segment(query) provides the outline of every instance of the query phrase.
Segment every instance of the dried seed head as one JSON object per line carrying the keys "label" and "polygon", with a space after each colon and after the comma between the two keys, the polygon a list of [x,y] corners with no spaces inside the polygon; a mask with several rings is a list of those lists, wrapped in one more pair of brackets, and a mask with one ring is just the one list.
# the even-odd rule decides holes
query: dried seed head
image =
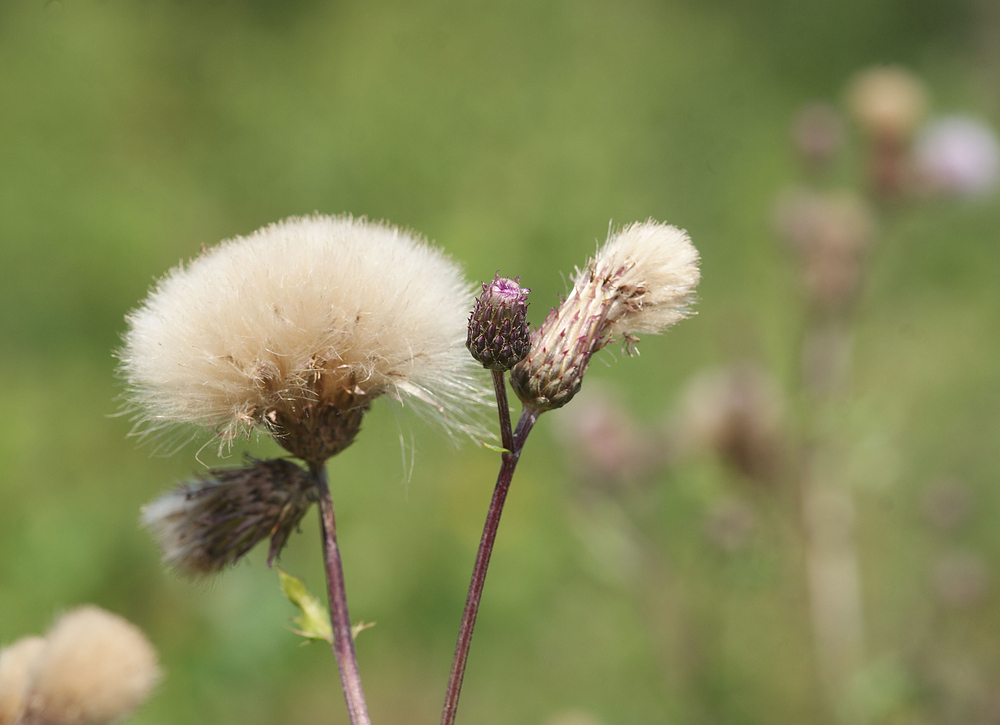
{"label": "dried seed head", "polygon": [[492,283],[483,283],[483,292],[477,299],[469,320],[467,346],[473,357],[487,369],[499,371],[508,371],[528,354],[530,343],[530,333],[526,317],[528,289],[523,289],[518,285],[520,277],[512,279],[502,278],[497,273]]}
{"label": "dried seed head", "polygon": [[876,138],[904,140],[908,139],[925,114],[928,106],[928,91],[923,81],[906,69],[898,66],[880,66],[864,70],[852,78],[847,88],[847,103],[853,115],[867,132]]}
{"label": "dried seed head", "polygon": [[238,560],[264,538],[270,537],[269,566],[280,553],[287,540],[314,500],[314,480],[305,470],[286,460],[256,461],[245,467],[211,470],[204,476],[165,495],[143,508],[142,523],[152,531],[163,553],[163,562],[185,575],[195,576],[217,572]]}
{"label": "dried seed head", "polygon": [[485,402],[488,391],[463,348],[471,296],[458,264],[417,236],[391,226],[356,218],[317,216],[290,219],[220,244],[162,278],[140,308],[131,313],[119,358],[140,434],[186,422],[217,430],[224,447],[239,434],[261,425],[289,451],[315,465],[338,451],[351,441],[364,410],[381,394],[416,402],[451,431],[479,432],[467,410]]}
{"label": "dried seed head", "polygon": [[688,310],[700,277],[697,252],[682,229],[651,221],[632,224],[611,236],[596,256],[577,274],[572,291],[559,307],[551,311],[541,326],[532,332],[530,353],[511,372],[512,386],[523,404],[539,412],[564,406],[578,391],[592,355],[614,339],[622,338],[629,352],[637,340],[636,333],[658,333],[692,313]]}
{"label": "dried seed head", "polygon": [[116,722],[126,717],[146,699],[161,676],[155,651],[141,630],[121,617],[93,606],[84,606],[63,615],[46,636],[44,646],[37,660],[29,689],[27,709],[24,722],[45,725],[103,725]]}
{"label": "dried seed head", "polygon": [[38,661],[44,649],[45,641],[42,637],[25,637],[0,651],[0,725],[12,725],[21,721],[27,706],[30,684]]}

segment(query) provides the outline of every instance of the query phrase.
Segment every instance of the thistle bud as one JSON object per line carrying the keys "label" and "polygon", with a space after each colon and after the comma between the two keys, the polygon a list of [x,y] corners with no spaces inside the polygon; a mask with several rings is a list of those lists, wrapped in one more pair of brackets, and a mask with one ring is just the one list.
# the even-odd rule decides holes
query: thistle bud
{"label": "thistle bud", "polygon": [[467,346],[473,357],[489,370],[507,371],[527,356],[530,346],[530,334],[526,316],[528,289],[519,287],[519,277],[513,279],[501,278],[497,272],[493,283],[483,283],[483,292],[477,299],[469,320]]}
{"label": "thistle bud", "polygon": [[271,540],[268,565],[279,555],[288,538],[315,499],[313,478],[299,466],[282,459],[254,461],[251,465],[237,468],[211,470],[203,477],[180,487],[143,508],[142,523],[152,531],[162,550],[164,563],[184,574],[193,576],[216,572],[237,561],[266,536]]}
{"label": "thistle bud", "polygon": [[578,392],[592,355],[616,338],[624,340],[627,351],[632,351],[639,333],[658,333],[691,314],[689,310],[699,278],[698,254],[685,231],[650,220],[642,223],[634,223],[613,234],[585,268],[578,271],[572,291],[559,307],[552,310],[540,327],[532,332],[529,355],[511,371],[511,384],[522,403],[533,410],[544,411],[562,407]]}

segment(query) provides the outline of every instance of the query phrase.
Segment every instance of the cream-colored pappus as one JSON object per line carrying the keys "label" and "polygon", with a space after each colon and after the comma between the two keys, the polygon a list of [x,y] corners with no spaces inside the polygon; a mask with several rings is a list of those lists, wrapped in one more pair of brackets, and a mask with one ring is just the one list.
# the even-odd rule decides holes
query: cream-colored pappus
{"label": "cream-colored pappus", "polygon": [[563,304],[551,311],[544,322],[532,332],[530,353],[511,372],[512,385],[520,400],[528,407],[539,412],[564,406],[578,391],[592,355],[614,339],[623,339],[630,350],[638,334],[660,332],[688,316],[700,278],[698,254],[686,232],[673,226],[649,220],[632,224],[612,235],[594,258],[576,274],[573,287]]}
{"label": "cream-colored pappus", "polygon": [[224,242],[185,265],[178,266],[156,285],[144,303],[127,317],[129,326],[119,358],[138,432],[152,432],[181,422],[215,428],[224,444],[259,424],[294,454],[311,463],[321,462],[350,443],[371,400],[383,394],[411,401],[450,431],[470,433],[476,429],[467,412],[488,399],[482,377],[465,349],[466,324],[473,297],[458,265],[418,236],[385,224],[357,218],[316,216],[289,219]]}
{"label": "cream-colored pappus", "polygon": [[156,652],[140,629],[121,617],[94,606],[83,606],[62,615],[44,638],[32,637],[24,638],[0,652],[0,725],[23,723],[43,725],[104,725],[117,722],[131,714],[149,695],[161,677]]}

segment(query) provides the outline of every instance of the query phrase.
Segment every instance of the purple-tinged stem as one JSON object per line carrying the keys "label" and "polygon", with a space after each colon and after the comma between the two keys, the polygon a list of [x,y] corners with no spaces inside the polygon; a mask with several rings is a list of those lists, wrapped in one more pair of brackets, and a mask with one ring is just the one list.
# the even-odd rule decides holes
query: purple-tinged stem
{"label": "purple-tinged stem", "polygon": [[500,518],[514,471],[527,436],[537,420],[540,411],[524,408],[513,436],[511,452],[503,454],[501,468],[487,515],[475,563],[460,628],[441,720],[441,725],[453,725],[457,711],[457,706],[469,653],[470,645],[490,559],[498,529]]}
{"label": "purple-tinged stem", "polygon": [[332,648],[336,659],[351,725],[371,725],[360,677],[347,603],[344,576],[337,538],[334,510],[328,484],[325,465],[311,465],[318,493],[322,536],[328,588],[329,604],[333,637]]}
{"label": "purple-tinged stem", "polygon": [[506,393],[505,371],[492,370],[492,377],[494,385],[499,417],[502,444],[505,450],[513,452],[514,448],[507,394]]}

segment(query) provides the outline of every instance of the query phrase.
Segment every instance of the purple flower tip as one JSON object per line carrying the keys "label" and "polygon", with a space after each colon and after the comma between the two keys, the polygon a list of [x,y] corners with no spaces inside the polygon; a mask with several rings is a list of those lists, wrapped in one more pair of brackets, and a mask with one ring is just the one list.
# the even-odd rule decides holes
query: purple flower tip
{"label": "purple flower tip", "polygon": [[508,370],[527,355],[530,344],[530,334],[526,319],[527,297],[529,290],[519,287],[519,277],[512,279],[502,277],[497,273],[492,283],[483,283],[483,292],[477,300],[469,322],[467,345],[474,358],[491,370]]}

